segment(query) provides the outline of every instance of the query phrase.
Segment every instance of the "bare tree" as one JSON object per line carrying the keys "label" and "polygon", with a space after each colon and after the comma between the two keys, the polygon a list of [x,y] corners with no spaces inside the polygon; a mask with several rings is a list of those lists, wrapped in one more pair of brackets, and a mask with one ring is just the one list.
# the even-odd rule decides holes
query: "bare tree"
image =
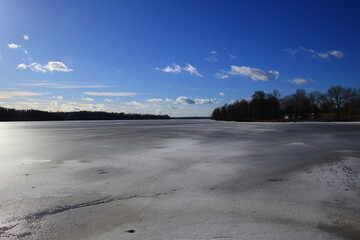
{"label": "bare tree", "polygon": [[353,94],[353,93],[352,89],[348,88],[345,88],[339,85],[337,86],[331,87],[327,92],[327,94],[330,100],[335,107],[336,113],[336,117],[338,121],[340,117],[340,110],[343,105],[348,101],[350,100]]}

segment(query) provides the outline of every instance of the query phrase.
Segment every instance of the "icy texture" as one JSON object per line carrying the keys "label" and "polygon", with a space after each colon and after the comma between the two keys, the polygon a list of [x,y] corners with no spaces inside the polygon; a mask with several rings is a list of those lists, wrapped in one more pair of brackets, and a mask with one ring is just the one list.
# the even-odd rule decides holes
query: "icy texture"
{"label": "icy texture", "polygon": [[150,121],[88,121],[66,122],[22,122],[0,123],[0,239],[202,239],[252,239],[256,240],[355,239],[360,238],[360,197],[358,173],[360,169],[360,123],[250,123],[216,122],[208,120],[156,120]]}

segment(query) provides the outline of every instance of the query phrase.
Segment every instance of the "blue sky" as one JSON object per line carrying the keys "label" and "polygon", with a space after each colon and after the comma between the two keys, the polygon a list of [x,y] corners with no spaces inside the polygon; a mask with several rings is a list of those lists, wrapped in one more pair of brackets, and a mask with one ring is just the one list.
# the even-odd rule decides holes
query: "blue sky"
{"label": "blue sky", "polygon": [[0,0],[0,106],[25,109],[29,108],[56,111],[96,110],[106,111],[166,114],[173,116],[209,116],[214,108],[237,99],[248,98],[257,90],[271,91],[276,88],[285,96],[300,88],[310,91],[318,90],[324,92],[330,87],[338,84],[358,88],[360,84],[360,1],[333,1],[285,1],[185,0],[145,0],[141,1],[99,0],[54,1],[38,0]]}

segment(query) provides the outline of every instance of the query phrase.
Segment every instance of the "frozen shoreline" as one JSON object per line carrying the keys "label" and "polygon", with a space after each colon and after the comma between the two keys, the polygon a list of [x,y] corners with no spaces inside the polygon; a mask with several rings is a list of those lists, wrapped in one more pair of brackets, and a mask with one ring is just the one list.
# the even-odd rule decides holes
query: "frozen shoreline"
{"label": "frozen shoreline", "polygon": [[0,188],[0,237],[6,239],[66,239],[347,239],[357,239],[360,235],[360,198],[359,194],[360,148],[360,124],[318,123],[247,123],[217,122],[206,120],[132,121],[90,122],[0,123],[1,140],[0,171],[2,178]]}

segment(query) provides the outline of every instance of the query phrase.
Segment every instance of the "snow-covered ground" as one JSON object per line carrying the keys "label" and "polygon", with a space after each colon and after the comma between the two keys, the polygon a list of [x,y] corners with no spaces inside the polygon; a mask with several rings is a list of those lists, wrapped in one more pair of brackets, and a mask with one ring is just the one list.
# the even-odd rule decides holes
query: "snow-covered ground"
{"label": "snow-covered ground", "polygon": [[86,121],[64,122],[16,122],[0,123],[0,239],[208,239],[303,240],[308,239],[360,239],[360,123],[248,123],[218,122],[207,120],[154,120],[150,121]]}

